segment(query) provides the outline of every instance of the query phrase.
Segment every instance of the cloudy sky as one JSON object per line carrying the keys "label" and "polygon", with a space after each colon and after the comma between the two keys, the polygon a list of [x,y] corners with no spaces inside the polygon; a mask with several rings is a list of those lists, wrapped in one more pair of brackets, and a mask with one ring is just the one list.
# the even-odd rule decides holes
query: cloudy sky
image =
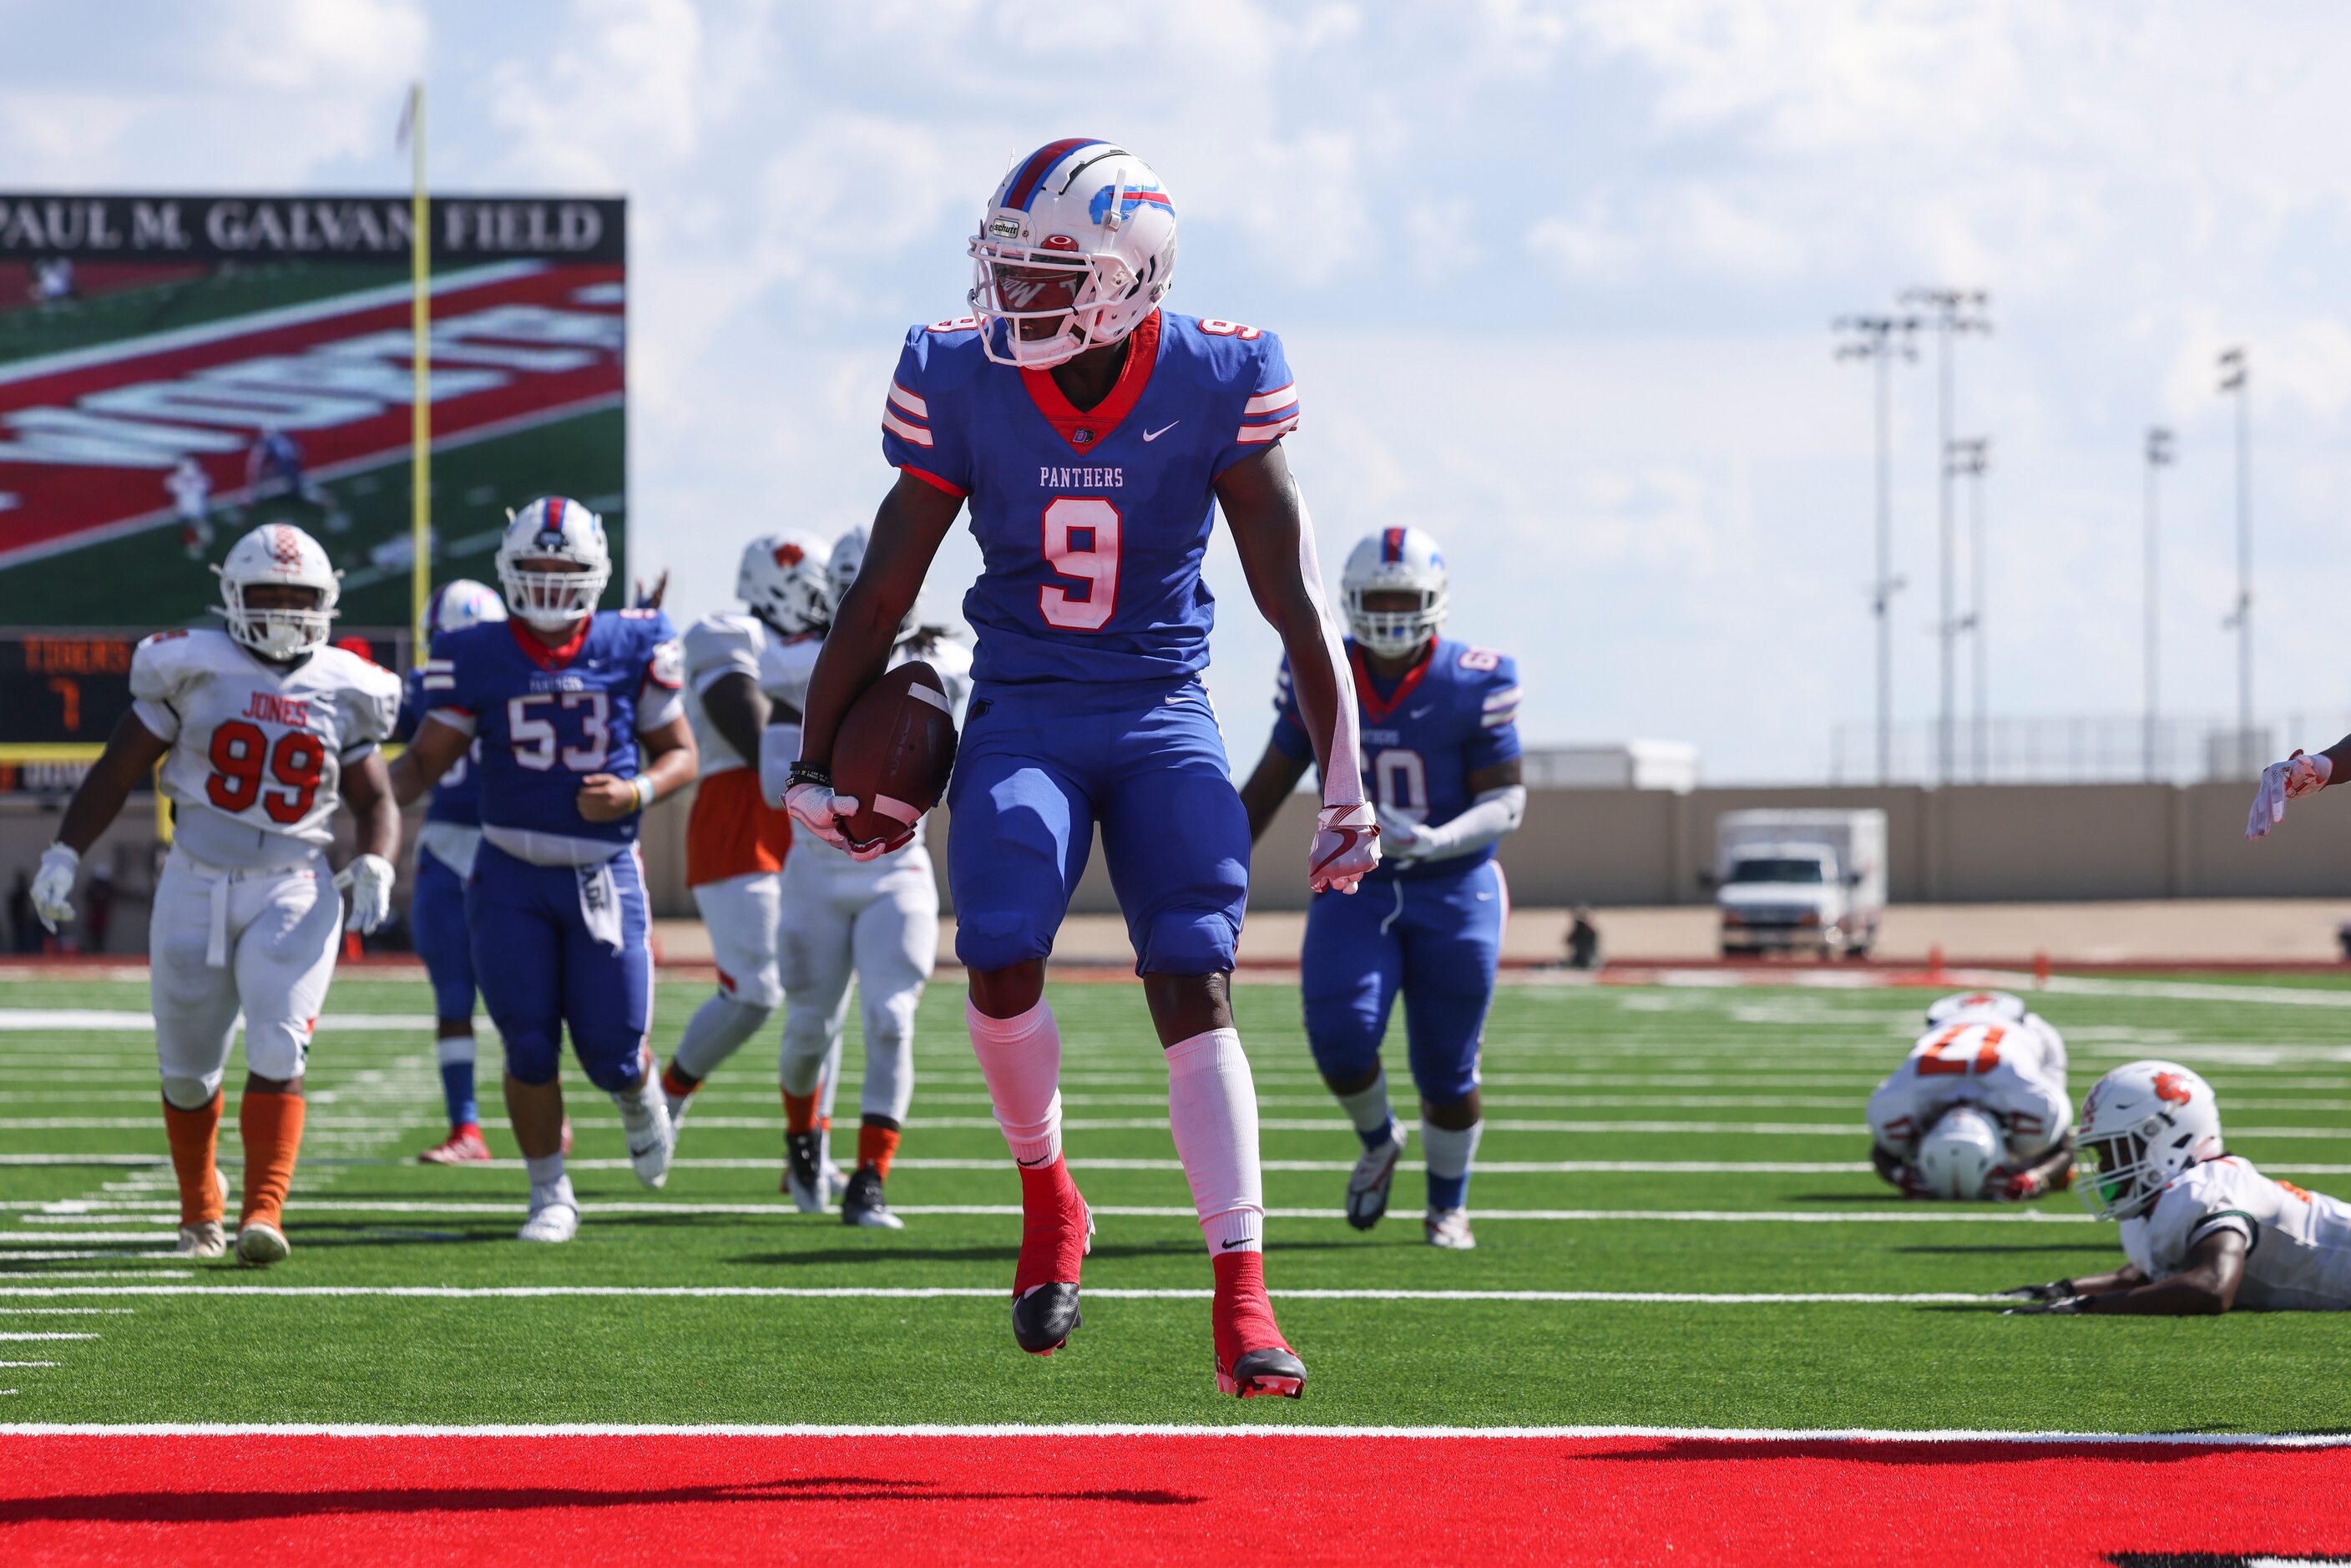
{"label": "cloudy sky", "polygon": [[[1332,566],[1362,531],[1407,521],[1434,530],[1455,568],[1455,633],[1520,656],[1529,740],[1688,739],[1716,782],[1818,775],[1834,727],[1872,712],[1870,381],[1833,359],[1829,320],[1928,282],[1986,287],[1996,332],[1960,346],[1959,432],[1991,436],[1991,706],[2015,715],[2130,714],[2140,695],[2140,444],[2151,422],[2177,427],[2181,462],[2166,479],[2166,688],[2179,712],[2220,716],[2234,704],[2231,427],[2210,370],[2222,345],[2247,344],[2253,375],[2259,707],[2277,718],[2351,709],[2337,601],[2349,567],[2351,301],[2351,12],[2335,5],[1823,0],[1451,0],[1437,4],[765,3],[296,0],[71,6],[6,0],[0,16],[0,164],[26,187],[396,188],[392,131],[405,82],[429,79],[437,185],[625,193],[632,200],[632,508],[641,561],[673,565],[680,611],[716,608],[751,525],[838,529],[865,518],[886,485],[875,421],[904,327],[960,312],[964,235],[1012,157],[1066,133],[1117,138],[1156,165],[1186,232],[1175,307],[1279,329],[1300,377],[1307,422],[1290,445]],[[1935,435],[1931,356],[1896,380],[1896,709],[1908,721],[1935,706]],[[1210,568],[1227,605],[1212,675],[1241,767],[1259,748],[1274,650],[1223,549]],[[950,610],[977,562],[960,537],[937,565],[925,599]]]}

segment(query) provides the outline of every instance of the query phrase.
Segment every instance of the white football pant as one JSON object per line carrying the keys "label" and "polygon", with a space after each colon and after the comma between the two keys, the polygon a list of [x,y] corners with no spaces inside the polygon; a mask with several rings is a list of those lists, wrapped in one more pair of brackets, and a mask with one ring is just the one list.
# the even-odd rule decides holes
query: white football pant
{"label": "white football pant", "polygon": [[861,1112],[904,1123],[913,1091],[912,1036],[916,1006],[936,958],[939,904],[931,861],[921,844],[862,865],[829,846],[798,841],[783,870],[783,908],[778,948],[788,1004],[779,1070],[785,1091],[800,1095],[815,1091],[828,1057],[838,1060],[852,974],[860,982],[866,1058]]}
{"label": "white football pant", "polygon": [[301,1077],[310,1038],[333,973],[342,934],[343,909],[323,854],[294,869],[234,870],[204,865],[174,850],[167,859],[154,895],[150,932],[151,990],[163,1091],[168,1102],[185,1110],[204,1105],[221,1087],[239,1009],[244,1013],[247,1069],[261,1078],[282,1081]]}
{"label": "white football pant", "polygon": [[779,975],[777,948],[783,873],[756,873],[695,886],[691,891],[712,943],[714,961],[722,977],[720,990],[747,1006],[772,1009],[781,1004],[785,989]]}

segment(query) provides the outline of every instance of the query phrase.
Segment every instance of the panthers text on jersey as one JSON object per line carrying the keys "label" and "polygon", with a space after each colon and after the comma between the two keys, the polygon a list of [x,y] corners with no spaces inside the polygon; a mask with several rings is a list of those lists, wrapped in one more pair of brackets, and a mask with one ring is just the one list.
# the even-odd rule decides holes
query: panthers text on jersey
{"label": "panthers text on jersey", "polygon": [[1949,1023],[1923,1036],[1902,1064],[1881,1083],[1869,1101],[1867,1119],[1876,1143],[1907,1159],[1920,1138],[1949,1109],[1964,1103],[1983,1110],[2001,1124],[2011,1158],[2028,1159],[2046,1152],[2072,1128],[2073,1112],[2067,1091],[2064,1045],[2047,1027],[1980,1020]]}
{"label": "panthers text on jersey", "polygon": [[[1389,690],[1371,674],[1361,648],[1347,643],[1358,707],[1364,780],[1374,802],[1416,822],[1440,824],[1458,816],[1474,803],[1468,777],[1522,754],[1514,722],[1521,694],[1513,660],[1497,652],[1439,637]],[[1301,718],[1286,658],[1278,673],[1273,746],[1293,760],[1312,762],[1312,744]],[[1468,854],[1417,862],[1385,861],[1371,873],[1373,880],[1460,874],[1493,857],[1492,844]]]}
{"label": "panthers text on jersey", "polygon": [[972,528],[985,567],[963,607],[977,641],[974,675],[981,683],[1176,681],[1207,665],[1214,602],[1199,574],[1213,515],[1216,476],[1293,430],[1299,419],[1298,395],[1277,337],[1256,328],[1157,311],[1134,330],[1125,367],[1102,403],[1082,413],[1069,403],[1050,372],[990,363],[968,318],[910,331],[883,411],[883,454],[893,465],[969,502]]}
{"label": "panthers text on jersey", "polygon": [[772,684],[776,663],[796,645],[819,646],[818,634],[784,639],[755,615],[737,612],[708,615],[687,629],[682,643],[689,715],[700,758],[699,780],[689,820],[686,854],[689,888],[741,876],[778,872],[793,841],[789,816],[761,798],[757,758],[742,758],[709,716],[702,699],[710,687],[729,674],[743,674],[763,689]]}
{"label": "panthers text on jersey", "polygon": [[163,792],[175,804],[175,841],[190,857],[229,868],[283,866],[307,860],[330,843],[342,768],[375,748],[392,733],[402,690],[398,675],[343,649],[321,645],[288,666],[264,661],[219,629],[157,632],[137,646],[130,675],[134,712],[141,725],[172,747],[161,770]]}
{"label": "panthers text on jersey", "polygon": [[632,814],[610,822],[590,822],[577,809],[580,780],[600,772],[628,779],[640,771],[637,737],[674,718],[681,710],[682,659],[669,622],[658,610],[599,611],[569,643],[553,648],[538,641],[519,620],[484,622],[437,636],[421,684],[434,720],[454,725],[478,740],[480,825],[487,841],[523,860],[544,864],[590,864],[616,854],[638,836],[638,818]]}
{"label": "panthers text on jersey", "polygon": [[2244,1237],[2248,1251],[2235,1304],[2254,1310],[2351,1310],[2351,1205],[2265,1176],[2241,1157],[2226,1155],[2193,1165],[2165,1186],[2148,1214],[2122,1220],[2120,1230],[2125,1254],[2153,1281],[2182,1272],[2193,1247],[2219,1229],[2233,1229]]}

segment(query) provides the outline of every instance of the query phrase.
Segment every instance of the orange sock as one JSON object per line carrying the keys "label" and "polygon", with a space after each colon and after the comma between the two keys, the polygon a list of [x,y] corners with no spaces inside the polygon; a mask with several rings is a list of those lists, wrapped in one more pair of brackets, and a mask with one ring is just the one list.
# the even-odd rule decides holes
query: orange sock
{"label": "orange sock", "polygon": [[816,1104],[818,1097],[813,1092],[804,1096],[795,1095],[787,1091],[782,1092],[782,1101],[786,1112],[788,1134],[800,1134],[817,1130]]}
{"label": "orange sock", "polygon": [[171,1155],[181,1195],[181,1224],[191,1225],[222,1220],[224,1208],[215,1166],[215,1151],[218,1129],[223,1112],[223,1096],[218,1091],[205,1105],[190,1111],[164,1103],[163,1109]]}
{"label": "orange sock", "polygon": [[900,1134],[897,1130],[869,1125],[861,1125],[859,1136],[858,1163],[860,1167],[872,1166],[880,1177],[886,1180],[890,1164],[898,1147]]}
{"label": "orange sock", "polygon": [[307,1102],[298,1094],[247,1091],[241,1099],[240,1124],[245,1148],[245,1183],[240,1225],[258,1220],[282,1229],[282,1209],[295,1168],[305,1120]]}

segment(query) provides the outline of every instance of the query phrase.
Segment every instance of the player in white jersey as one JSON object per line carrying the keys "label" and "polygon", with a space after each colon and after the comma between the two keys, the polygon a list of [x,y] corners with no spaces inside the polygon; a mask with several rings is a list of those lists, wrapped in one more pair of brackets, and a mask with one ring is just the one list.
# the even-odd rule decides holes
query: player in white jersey
{"label": "player in white jersey", "polygon": [[[161,761],[162,789],[174,807],[174,840],[155,893],[150,928],[151,977],[166,1126],[181,1197],[180,1256],[221,1257],[225,1186],[214,1164],[223,1079],[239,1012],[244,1018],[248,1071],[239,1110],[246,1160],[236,1255],[247,1264],[271,1264],[288,1253],[281,1213],[302,1136],[304,1062],[347,922],[331,883],[350,889],[350,927],[371,932],[387,916],[400,823],[380,745],[392,732],[401,695],[395,674],[326,642],[340,588],[323,549],[298,528],[270,523],[239,540],[220,570],[227,629],[162,632],[138,645],[130,677],[134,702],[74,797],[31,889],[37,911],[51,929],[72,915],[70,897],[79,856],[119,813],[130,791]],[[326,857],[337,803],[347,798],[359,824],[360,852],[341,878],[332,878]]]}
{"label": "player in white jersey", "polygon": [[2064,1044],[2057,1031],[2011,995],[1978,992],[1945,998],[1928,1009],[1929,1027],[1905,1061],[1873,1093],[1868,1107],[1873,1164],[1885,1180],[1914,1197],[2016,1201],[2032,1198],[2065,1185],[2073,1164],[2072,1115]]}
{"label": "player in white jersey", "polygon": [[164,488],[171,494],[180,523],[183,548],[191,559],[202,559],[214,542],[214,533],[209,516],[210,477],[193,456],[183,456],[164,479]]}
{"label": "player in white jersey", "polygon": [[695,1012],[662,1078],[674,1135],[702,1081],[762,1028],[785,997],[777,952],[782,872],[793,841],[789,818],[762,800],[758,767],[761,734],[771,717],[765,688],[775,682],[777,662],[797,644],[814,647],[831,611],[825,546],[813,536],[788,531],[753,539],[744,549],[736,589],[746,612],[712,614],[693,624],[682,638],[688,715],[703,765],[688,827],[686,879],[710,936],[717,974],[717,991]]}
{"label": "player in white jersey", "polygon": [[2209,1314],[2241,1307],[2257,1311],[2351,1311],[2351,1204],[2268,1177],[2225,1148],[2217,1099],[2201,1075],[2176,1063],[2149,1060],[2119,1067],[2101,1079],[2084,1103],[2076,1186],[2095,1214],[2118,1220],[2126,1265],[2110,1273],[2024,1287],[2005,1293],[2027,1302],[2017,1312]]}
{"label": "player in white jersey", "polygon": [[[912,843],[862,862],[799,825],[784,873],[780,953],[788,1005],[779,1074],[787,1110],[787,1189],[805,1212],[822,1208],[823,1128],[830,1119],[830,1096],[839,1082],[839,1061],[852,977],[859,987],[865,1050],[857,1163],[841,1197],[842,1219],[849,1225],[897,1228],[904,1224],[888,1208],[883,1193],[914,1089],[912,1041],[914,1013],[936,957],[939,912],[935,876],[918,822]],[[780,801],[799,742],[798,718],[820,644],[812,642],[787,649],[771,697],[777,716],[762,743],[769,798]],[[891,666],[920,659],[933,664],[958,713],[970,687],[971,652],[942,628],[923,626],[910,610],[889,657]],[[865,552],[865,531],[856,528],[833,545],[829,567],[836,601],[854,581]]]}

